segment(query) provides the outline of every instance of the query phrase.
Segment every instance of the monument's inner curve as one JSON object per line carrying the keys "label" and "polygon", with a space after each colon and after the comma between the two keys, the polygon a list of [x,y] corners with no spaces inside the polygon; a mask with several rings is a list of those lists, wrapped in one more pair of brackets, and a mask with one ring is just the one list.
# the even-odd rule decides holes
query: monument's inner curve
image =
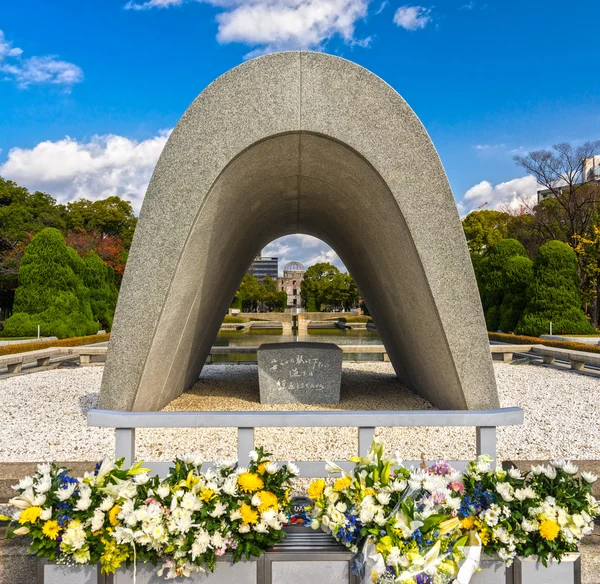
{"label": "monument's inner curve", "polygon": [[442,408],[488,409],[499,405],[484,319],[468,251],[448,181],[434,146],[416,115],[394,89],[370,72],[348,61],[320,53],[292,52],[269,55],[246,62],[213,81],[190,105],[173,131],[161,155],[146,194],[121,287],[101,389],[100,407],[108,409],[158,410],[194,384],[236,288],[257,249],[279,236],[298,232],[311,234],[331,244],[351,271],[375,319],[383,341],[398,376],[409,388]]}
{"label": "monument's inner curve", "polygon": [[[400,380],[436,404],[446,404],[445,395],[437,391],[440,371],[452,372],[444,382],[451,387],[460,384],[442,326],[418,254],[397,203],[384,181],[366,160],[345,145],[323,136],[298,132],[271,137],[248,148],[227,166],[211,188],[193,225],[175,274],[178,286],[172,288],[162,313],[156,334],[180,347],[169,356],[159,352],[164,340],[155,339],[143,374],[149,378],[168,367],[162,392],[155,392],[156,408],[169,387],[190,387],[197,380],[204,361],[238,285],[256,251],[277,237],[293,233],[307,233],[326,241],[338,254],[353,276],[374,318]],[[425,362],[434,358],[431,347],[435,347],[435,368]]]}

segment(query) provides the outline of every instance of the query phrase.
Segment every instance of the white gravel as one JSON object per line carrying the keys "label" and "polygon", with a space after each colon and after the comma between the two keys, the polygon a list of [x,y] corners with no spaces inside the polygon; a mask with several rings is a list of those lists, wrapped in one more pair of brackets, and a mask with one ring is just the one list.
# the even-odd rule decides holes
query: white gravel
{"label": "white gravel", "polygon": [[[55,460],[60,461],[95,460],[114,452],[114,431],[109,429],[87,428],[86,411],[96,406],[103,367],[90,367],[77,369],[59,369],[0,380],[0,462]],[[525,425],[518,427],[501,428],[498,433],[498,454],[501,459],[545,459],[557,457],[600,460],[600,440],[599,425],[600,379],[541,366],[495,363],[495,367],[502,407],[519,406],[525,410]],[[170,404],[167,409],[218,409],[239,410],[278,409],[278,406],[262,406],[257,402],[258,386],[256,365],[215,365],[206,366],[200,380],[193,389]],[[341,409],[432,409],[432,405],[402,387],[396,380],[390,363],[365,362],[361,363],[344,363]],[[256,442],[267,447],[281,460],[342,459],[354,454],[356,430],[341,428],[307,429],[274,429],[257,429]],[[235,455],[236,438],[233,429],[161,430],[138,430],[137,451],[140,458],[148,460],[170,460],[176,452],[199,451],[208,459]],[[378,429],[390,448],[399,449],[405,459],[444,457],[451,459],[469,458],[474,454],[474,430],[466,428]],[[331,406],[288,406],[284,409],[339,409]]]}

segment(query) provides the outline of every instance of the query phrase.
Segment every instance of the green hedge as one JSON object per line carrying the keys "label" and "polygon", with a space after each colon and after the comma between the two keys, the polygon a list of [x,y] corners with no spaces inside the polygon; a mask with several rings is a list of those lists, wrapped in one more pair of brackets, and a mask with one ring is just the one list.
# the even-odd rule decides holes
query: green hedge
{"label": "green hedge", "polygon": [[372,322],[372,318],[370,316],[364,315],[356,315],[354,316],[341,317],[337,319],[337,320],[348,323],[367,323]]}
{"label": "green hedge", "polygon": [[4,346],[0,346],[0,356],[21,353],[38,350],[57,347],[71,347],[104,342],[108,341],[110,337],[110,333],[105,334],[99,334],[81,337],[76,337],[65,339],[47,341],[20,343],[16,343]]}
{"label": "green hedge", "polygon": [[223,323],[243,323],[248,322],[248,319],[246,318],[230,315],[229,314],[224,316]]}
{"label": "green hedge", "polygon": [[521,335],[514,335],[502,333],[497,333],[489,332],[488,336],[490,340],[515,344],[540,344],[546,346],[571,350],[585,351],[591,353],[600,353],[600,346],[574,342],[553,340]]}

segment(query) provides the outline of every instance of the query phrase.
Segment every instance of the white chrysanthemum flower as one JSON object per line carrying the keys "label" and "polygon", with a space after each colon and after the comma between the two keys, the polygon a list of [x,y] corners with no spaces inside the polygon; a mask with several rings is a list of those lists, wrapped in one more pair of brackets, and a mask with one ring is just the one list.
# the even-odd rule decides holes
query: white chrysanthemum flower
{"label": "white chrysanthemum flower", "polygon": [[400,492],[405,490],[408,485],[407,481],[405,480],[395,480],[392,484],[392,488],[394,492]]}
{"label": "white chrysanthemum flower", "polygon": [[271,474],[275,474],[278,470],[279,467],[278,467],[277,463],[273,462],[270,462],[265,465],[265,469],[267,473]]}
{"label": "white chrysanthemum flower", "polygon": [[541,475],[544,471],[544,466],[542,465],[533,465],[531,469],[534,475],[538,476]]}
{"label": "white chrysanthemum flower", "polygon": [[78,484],[73,483],[69,483],[65,488],[61,488],[57,489],[54,493],[60,501],[65,501],[70,498],[73,494]]}
{"label": "white chrysanthemum flower", "polygon": [[209,513],[209,515],[216,518],[222,516],[226,511],[226,507],[222,502],[218,501],[215,505],[215,507],[213,511]]}
{"label": "white chrysanthemum flower", "polygon": [[40,479],[35,487],[36,491],[41,494],[46,493],[51,489],[52,484],[52,480],[50,475],[43,475],[41,479]]}
{"label": "white chrysanthemum flower", "polygon": [[18,484],[13,486],[12,487],[13,490],[25,490],[29,488],[33,487],[34,481],[33,477],[29,476],[27,476],[20,480]]}
{"label": "white chrysanthemum flower", "polygon": [[298,466],[295,464],[291,462],[288,462],[287,465],[288,471],[291,473],[289,474],[298,475],[300,471]]}
{"label": "white chrysanthemum flower", "polygon": [[550,461],[550,465],[556,469],[563,469],[564,465],[566,464],[564,459],[558,459]]}
{"label": "white chrysanthemum flower", "polygon": [[47,475],[51,473],[51,465],[47,463],[42,463],[44,464],[38,464],[37,469],[38,474],[43,475]]}
{"label": "white chrysanthemum flower", "polygon": [[203,465],[203,460],[200,454],[193,452],[189,452],[180,457],[182,461],[187,464],[191,464],[194,466],[199,467]]}
{"label": "white chrysanthemum flower", "polygon": [[163,483],[157,488],[157,492],[158,496],[162,498],[166,498],[169,495],[170,491],[170,487],[166,484]]}
{"label": "white chrysanthemum flower", "polygon": [[585,471],[581,473],[581,477],[588,483],[593,483],[597,481],[598,478],[599,477],[590,472]]}
{"label": "white chrysanthemum flower", "polygon": [[311,523],[311,528],[314,530],[316,530],[320,528],[320,522],[318,519],[314,518]]}
{"label": "white chrysanthemum flower", "polygon": [[249,457],[253,462],[257,462],[258,460],[258,453],[255,451],[257,450],[251,450],[249,453]]}
{"label": "white chrysanthemum flower", "polygon": [[242,514],[240,510],[239,509],[235,509],[230,512],[230,519],[233,521],[242,519]]}
{"label": "white chrysanthemum flower", "polygon": [[261,521],[254,526],[254,530],[258,533],[268,533],[268,525]]}
{"label": "white chrysanthemum flower", "polygon": [[578,471],[578,467],[570,461],[569,461],[565,463],[563,467],[563,471],[567,474],[572,475],[576,474]]}
{"label": "white chrysanthemum flower", "polygon": [[242,524],[238,529],[239,533],[243,533],[242,534],[251,532],[250,531],[250,525],[248,524]]}
{"label": "white chrysanthemum flower", "polygon": [[90,507],[91,503],[91,498],[87,497],[82,497],[80,498],[79,498],[75,506],[76,509],[81,511],[85,511],[86,510]]}
{"label": "white chrysanthemum flower", "polygon": [[519,480],[523,478],[522,475],[521,471],[517,468],[511,468],[508,470],[508,474],[511,478]]}
{"label": "white chrysanthemum flower", "polygon": [[149,473],[144,472],[136,475],[133,478],[134,483],[137,485],[143,485],[147,483],[150,479]]}
{"label": "white chrysanthemum flower", "polygon": [[262,503],[262,501],[260,495],[257,493],[255,493],[252,498],[251,500],[251,504],[256,507],[259,507]]}
{"label": "white chrysanthemum flower", "polygon": [[106,512],[107,512],[113,507],[115,502],[113,498],[109,496],[106,496],[102,501],[99,507],[101,511]]}
{"label": "white chrysanthemum flower", "polygon": [[91,523],[91,532],[99,531],[103,527],[105,518],[105,513],[98,508],[94,512]]}
{"label": "white chrysanthemum flower", "polygon": [[387,505],[389,502],[391,498],[390,494],[386,492],[379,492],[376,497],[378,501],[381,505]]}
{"label": "white chrysanthemum flower", "polygon": [[548,478],[552,480],[556,478],[557,476],[557,472],[555,468],[550,466],[551,467],[545,467],[543,471],[544,475]]}

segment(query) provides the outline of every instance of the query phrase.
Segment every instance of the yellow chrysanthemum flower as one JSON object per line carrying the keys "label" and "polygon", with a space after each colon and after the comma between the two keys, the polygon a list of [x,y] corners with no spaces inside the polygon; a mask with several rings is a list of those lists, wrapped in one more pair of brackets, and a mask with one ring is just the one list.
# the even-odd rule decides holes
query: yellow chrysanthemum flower
{"label": "yellow chrysanthemum flower", "polygon": [[344,490],[350,486],[352,482],[352,480],[350,477],[346,476],[347,477],[343,477],[336,480],[333,487],[334,491],[340,492]]}
{"label": "yellow chrysanthemum flower", "polygon": [[325,479],[317,479],[311,483],[308,489],[308,494],[309,498],[315,500],[319,498],[323,491],[325,487]]}
{"label": "yellow chrysanthemum flower", "polygon": [[374,496],[376,495],[376,491],[374,489],[370,488],[366,488],[361,493],[363,498],[364,498],[369,495]]}
{"label": "yellow chrysanthemum flower", "polygon": [[474,518],[472,515],[470,516],[465,518],[461,520],[460,521],[463,528],[469,530],[473,528],[475,523]]}
{"label": "yellow chrysanthemum flower", "polygon": [[266,471],[266,466],[267,462],[263,462],[258,466],[257,471],[259,474],[264,475]]}
{"label": "yellow chrysanthemum flower", "polygon": [[278,501],[277,497],[274,493],[267,491],[261,491],[257,493],[261,500],[261,504],[258,508],[259,512],[263,512],[270,509],[276,509],[278,505]]}
{"label": "yellow chrysanthemum flower", "polygon": [[256,524],[258,520],[258,512],[256,511],[250,506],[245,503],[243,503],[240,508],[240,511],[242,516],[242,520],[244,524]]}
{"label": "yellow chrysanthemum flower", "polygon": [[117,517],[118,514],[121,510],[120,506],[116,505],[112,507],[112,508],[109,512],[109,520],[110,524],[116,527],[120,523]]}
{"label": "yellow chrysanthemum flower", "polygon": [[41,507],[37,506],[32,506],[23,510],[19,518],[19,523],[22,524],[28,523],[32,523],[36,522],[39,518],[42,511]]}
{"label": "yellow chrysanthemum flower", "polygon": [[213,497],[214,493],[214,491],[210,489],[201,489],[199,497],[202,501],[207,502]]}
{"label": "yellow chrysanthemum flower", "polygon": [[241,474],[238,478],[238,484],[243,491],[248,492],[254,492],[259,490],[264,487],[264,483],[263,479],[256,474],[248,472]]}
{"label": "yellow chrysanthemum flower", "polygon": [[545,540],[552,541],[557,537],[560,531],[560,527],[558,523],[551,520],[545,519],[540,522],[539,526],[539,530],[540,534]]}
{"label": "yellow chrysanthemum flower", "polygon": [[58,536],[60,530],[60,526],[56,520],[47,520],[42,527],[42,531],[45,536],[52,540],[56,540]]}

